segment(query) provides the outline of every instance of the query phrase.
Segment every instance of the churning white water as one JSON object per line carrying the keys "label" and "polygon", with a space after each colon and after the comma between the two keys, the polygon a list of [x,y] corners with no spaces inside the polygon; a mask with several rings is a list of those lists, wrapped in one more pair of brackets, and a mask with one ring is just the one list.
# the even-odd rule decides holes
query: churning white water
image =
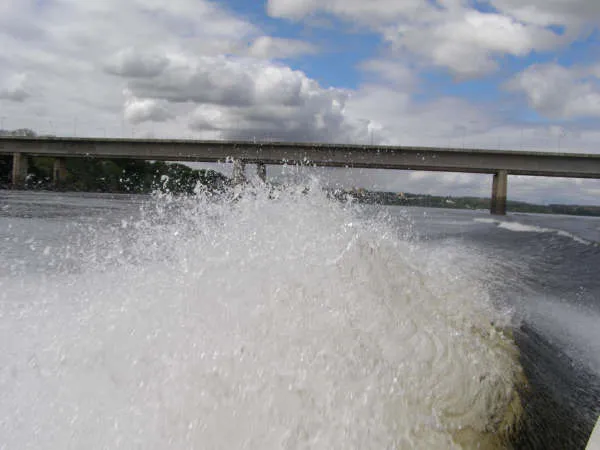
{"label": "churning white water", "polygon": [[78,258],[77,268],[44,275],[0,275],[0,449],[193,449],[427,449],[476,448],[508,423],[506,417],[519,410],[514,388],[520,376],[514,344],[498,328],[508,320],[507,314],[493,306],[472,272],[485,265],[457,248],[432,246],[412,240],[409,222],[400,227],[384,216],[365,218],[357,207],[329,199],[315,183],[307,190],[300,186],[277,189],[251,188],[238,197],[213,198],[205,193],[184,200],[158,195],[142,219],[86,234],[87,238],[62,249],[59,258]]}

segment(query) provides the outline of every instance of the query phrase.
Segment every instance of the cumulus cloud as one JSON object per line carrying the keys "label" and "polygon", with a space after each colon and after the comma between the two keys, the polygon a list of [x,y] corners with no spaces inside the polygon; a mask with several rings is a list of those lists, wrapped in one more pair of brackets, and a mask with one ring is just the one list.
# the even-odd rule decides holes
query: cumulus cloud
{"label": "cumulus cloud", "polygon": [[[227,139],[250,139],[305,142],[340,142],[360,132],[360,126],[355,128],[347,119],[339,107],[329,100],[321,99],[302,108],[261,105],[256,105],[252,107],[236,108],[230,108],[218,105],[201,105],[193,112],[190,122],[190,126],[197,131],[218,130],[220,137]],[[366,134],[366,127],[363,127],[362,132]]]}
{"label": "cumulus cloud", "polygon": [[15,102],[22,102],[26,100],[30,95],[26,88],[26,83],[27,79],[26,75],[22,74],[18,74],[10,77],[0,84],[0,99],[4,99]]}
{"label": "cumulus cloud", "polygon": [[289,39],[266,36],[261,36],[254,41],[248,50],[248,54],[253,57],[263,59],[284,59],[309,54],[313,54],[317,52],[317,48],[313,45],[309,43],[293,39]]}
{"label": "cumulus cloud", "polygon": [[[31,127],[42,133],[70,135],[144,136],[217,139],[224,138],[430,145],[461,147],[497,147],[529,150],[596,151],[600,140],[597,124],[561,123],[559,117],[597,117],[594,106],[599,67],[569,72],[568,76],[548,72],[556,91],[580,100],[561,103],[550,87],[538,91],[542,83],[526,71],[513,88],[556,121],[519,125],[510,114],[499,114],[505,104],[488,105],[421,89],[428,88],[419,71],[434,64],[461,77],[475,76],[492,71],[503,54],[522,56],[570,42],[592,22],[598,23],[597,0],[550,1],[532,0],[526,5],[516,0],[489,0],[490,13],[477,12],[464,0],[318,0],[270,0],[267,5],[272,16],[296,20],[315,19],[315,14],[333,15],[380,34],[390,45],[360,65],[362,79],[350,89],[329,88],[289,64],[275,61],[319,51],[306,42],[270,37],[267,31],[214,2],[205,0],[106,0],[100,1],[58,0],[49,2],[29,1],[0,2],[0,47],[12,50],[0,54],[0,93],[5,128]],[[383,189],[422,192],[489,193],[489,176],[330,170],[326,174],[346,179],[349,185],[373,184]],[[565,182],[559,190],[580,200],[583,187]],[[549,24],[568,27],[564,34],[545,29]]]}
{"label": "cumulus cloud", "polygon": [[[81,2],[74,0],[62,0],[37,8],[34,2],[11,3],[0,19],[0,46],[15,49],[8,55],[0,55],[2,67],[34,67],[32,82],[36,90],[44,92],[45,100],[34,105],[25,113],[16,109],[5,110],[11,117],[11,126],[28,125],[43,131],[51,127],[53,133],[72,133],[77,116],[77,133],[97,134],[100,126],[106,134],[133,135],[128,125],[135,125],[135,135],[142,135],[146,123],[159,135],[206,137],[226,137],[230,136],[306,140],[348,140],[367,131],[368,120],[356,120],[345,115],[344,106],[349,93],[343,90],[324,88],[300,71],[269,61],[317,51],[306,42],[266,36],[259,28],[212,2],[201,0],[177,0],[166,2],[155,0],[107,0],[103,2]],[[16,29],[4,26],[18,19],[20,28],[30,30],[26,41]],[[17,121],[19,116],[24,116],[23,123]]]}
{"label": "cumulus cloud", "polygon": [[[122,123],[124,107],[123,89],[127,87],[127,80],[155,77],[182,52],[199,56],[246,53],[248,42],[263,34],[258,27],[213,2],[202,0],[147,1],[143,0],[111,0],[82,2],[77,0],[62,0],[42,3],[28,0],[20,2],[1,2],[0,25],[0,48],[8,48],[12,51],[0,54],[0,88],[4,99],[23,100],[31,93],[43,93],[43,96],[29,97],[25,107],[19,107],[17,101],[3,102],[3,113],[9,118],[5,122],[14,127],[30,126],[43,132],[62,133],[97,133],[100,127],[108,134],[132,135]],[[22,87],[7,84],[3,77],[24,71],[28,72],[27,85]],[[171,128],[171,132],[189,136],[190,129],[180,124]],[[77,127],[72,126],[76,117],[78,123]],[[165,59],[167,49],[171,58]],[[169,111],[177,110],[169,106]]]}
{"label": "cumulus cloud", "polygon": [[377,84],[370,84],[353,93],[346,106],[346,114],[356,117],[364,116],[381,125],[378,130],[374,129],[374,139],[387,144],[440,146],[444,147],[461,146],[465,136],[471,136],[493,127],[496,121],[490,113],[461,99],[450,97],[441,97],[427,102],[417,103],[412,96],[410,86],[403,90],[396,86],[384,86]]}
{"label": "cumulus cloud", "polygon": [[367,2],[363,0],[268,0],[267,7],[268,12],[271,16],[296,20],[302,19],[320,11],[336,15],[346,19],[376,25],[383,23],[389,23],[404,17],[413,18],[436,10],[430,3],[419,0],[406,0],[402,1],[392,0],[372,0]]}
{"label": "cumulus cloud", "polygon": [[[355,23],[360,23],[381,34],[396,50],[418,56],[425,62],[444,68],[460,78],[478,77],[494,71],[498,67],[497,59],[505,55],[523,57],[534,51],[541,52],[557,48],[577,38],[585,29],[585,24],[595,26],[594,18],[599,18],[597,0],[576,0],[577,6],[571,6],[572,2],[537,0],[531,5],[515,0],[487,0],[479,3],[490,7],[491,12],[483,12],[459,0],[440,0],[436,2],[380,0],[366,2],[357,0],[324,0],[319,2],[311,0],[268,0],[268,11],[272,16],[298,20],[319,13],[331,14]],[[550,25],[567,26],[569,33],[557,33]]]}
{"label": "cumulus cloud", "polygon": [[167,103],[155,100],[156,99],[142,99],[136,98],[127,93],[126,92],[127,100],[124,109],[124,116],[131,124],[140,124],[144,122],[164,122],[175,117],[168,109]]}
{"label": "cumulus cloud", "polygon": [[[158,98],[172,102],[211,103],[233,105],[248,105],[254,103],[255,89],[255,81],[252,77],[253,73],[257,71],[258,64],[253,67],[249,66],[242,60],[223,57],[198,57],[172,58],[168,68],[160,76],[153,79],[128,79],[128,87],[137,97]],[[293,92],[289,92],[289,96],[293,97]]]}
{"label": "cumulus cloud", "polygon": [[[316,92],[326,91],[320,89],[317,82],[309,78],[303,73],[284,66],[277,65],[267,62],[242,58],[222,57],[190,57],[172,63],[157,79],[130,80],[129,87],[134,94],[140,97],[159,98],[175,102],[179,101],[237,106],[247,106],[258,104],[293,106],[301,106]],[[331,89],[330,93],[339,92]]]}
{"label": "cumulus cloud", "polygon": [[417,27],[409,25],[401,25],[395,28],[389,28],[385,33],[386,38],[397,47],[408,50],[414,54],[421,56],[435,65],[446,68],[459,77],[465,78],[476,77],[491,72],[497,68],[495,57],[506,55],[525,56],[534,50],[541,51],[556,47],[562,39],[550,31],[534,26],[522,24],[509,17],[497,14],[483,13],[473,10],[465,12],[459,16],[442,22],[438,20],[424,23]]}
{"label": "cumulus cloud", "polygon": [[[223,57],[184,57],[179,56],[165,57],[169,62],[160,74],[152,78],[126,77],[128,89],[135,101],[129,108],[133,108],[145,120],[148,116],[137,111],[156,110],[157,101],[163,104],[184,104],[193,108],[188,120],[191,129],[198,132],[217,131],[221,137],[245,138],[252,137],[304,141],[335,141],[355,139],[357,135],[368,133],[368,121],[351,120],[345,113],[345,105],[350,94],[342,89],[324,88],[301,72],[269,62],[245,58]],[[140,103],[145,98],[149,103]]]}
{"label": "cumulus cloud", "polygon": [[[268,13],[273,17],[297,20],[322,12],[335,15],[347,20],[356,21],[376,27],[382,25],[410,21],[422,22],[432,19],[436,16],[445,18],[468,11],[474,11],[473,2],[465,2],[461,0],[441,0],[426,2],[419,0],[373,0],[366,2],[362,0],[268,0],[267,7]],[[600,4],[595,0],[530,0],[526,2],[519,0],[481,0],[476,3],[484,8],[507,17],[513,18],[521,23],[544,27],[555,25],[572,28],[574,32],[578,32],[587,25],[596,25],[600,17]]]}
{"label": "cumulus cloud", "polygon": [[564,26],[568,28],[570,33],[575,35],[588,25],[592,24],[597,24],[600,20],[600,2],[593,0],[556,0],[552,1],[544,0],[528,0],[526,3],[521,0],[492,0],[488,2],[502,12],[515,18],[520,21],[541,26]]}
{"label": "cumulus cloud", "polygon": [[155,54],[145,51],[132,48],[120,50],[110,58],[105,67],[106,71],[111,74],[136,78],[144,78],[157,76],[168,66],[169,60],[163,55]]}
{"label": "cumulus cloud", "polygon": [[508,84],[508,88],[525,94],[530,106],[540,113],[551,118],[572,119],[586,117],[600,117],[600,65],[589,68],[576,67],[568,68],[556,64],[533,65],[519,74]]}

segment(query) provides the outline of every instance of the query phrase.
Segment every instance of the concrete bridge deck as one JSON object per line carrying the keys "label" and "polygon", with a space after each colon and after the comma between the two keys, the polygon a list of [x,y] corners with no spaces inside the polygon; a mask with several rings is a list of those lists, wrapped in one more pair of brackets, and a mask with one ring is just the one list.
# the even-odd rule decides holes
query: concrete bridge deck
{"label": "concrete bridge deck", "polygon": [[264,164],[302,164],[318,166],[408,170],[438,171],[494,174],[492,194],[492,213],[503,214],[505,210],[507,175],[516,175],[583,178],[600,179],[600,155],[584,154],[489,150],[403,146],[372,146],[333,144],[265,142],[172,140],[140,139],[38,137],[0,137],[0,154],[13,154],[13,183],[23,179],[27,156],[43,156],[59,158],[54,170],[58,177],[65,170],[60,161],[65,158],[84,157],[108,159],[114,158],[177,161],[214,162],[235,161],[260,165],[259,170],[264,173]]}

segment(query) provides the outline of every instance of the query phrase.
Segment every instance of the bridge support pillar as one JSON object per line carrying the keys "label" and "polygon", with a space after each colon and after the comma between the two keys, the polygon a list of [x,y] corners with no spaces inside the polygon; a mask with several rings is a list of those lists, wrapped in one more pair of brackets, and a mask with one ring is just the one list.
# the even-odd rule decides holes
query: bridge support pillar
{"label": "bridge support pillar", "polygon": [[23,187],[25,184],[28,172],[28,158],[26,154],[20,153],[13,153],[12,179],[12,187],[15,188]]}
{"label": "bridge support pillar", "polygon": [[55,187],[59,187],[63,185],[66,180],[67,174],[66,162],[66,158],[55,158],[53,166],[53,183]]}
{"label": "bridge support pillar", "polygon": [[233,177],[232,175],[234,185],[244,184],[245,180],[245,162],[239,159],[235,159],[233,162]]}
{"label": "bridge support pillar", "polygon": [[500,170],[494,174],[493,179],[491,203],[491,214],[498,215],[506,215],[507,187],[508,174],[506,170]]}
{"label": "bridge support pillar", "polygon": [[257,164],[257,173],[258,177],[262,182],[266,182],[266,178],[267,174],[266,165],[262,162]]}

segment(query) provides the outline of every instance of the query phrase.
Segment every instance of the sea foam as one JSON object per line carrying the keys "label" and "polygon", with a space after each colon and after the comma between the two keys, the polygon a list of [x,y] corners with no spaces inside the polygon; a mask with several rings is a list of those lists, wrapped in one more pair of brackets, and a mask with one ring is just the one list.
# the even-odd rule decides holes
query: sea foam
{"label": "sea foam", "polygon": [[520,408],[515,386],[521,378],[515,345],[500,327],[510,319],[492,303],[475,276],[458,263],[467,250],[429,245],[412,240],[410,224],[383,215],[367,218],[352,204],[331,200],[315,182],[309,187],[295,186],[273,189],[259,186],[215,198],[204,191],[189,199],[158,194],[146,207],[142,220],[116,223],[111,230],[93,230],[76,243],[77,269],[52,275],[4,276],[0,279],[0,448],[242,449],[467,448],[497,444],[497,437],[509,429]]}

